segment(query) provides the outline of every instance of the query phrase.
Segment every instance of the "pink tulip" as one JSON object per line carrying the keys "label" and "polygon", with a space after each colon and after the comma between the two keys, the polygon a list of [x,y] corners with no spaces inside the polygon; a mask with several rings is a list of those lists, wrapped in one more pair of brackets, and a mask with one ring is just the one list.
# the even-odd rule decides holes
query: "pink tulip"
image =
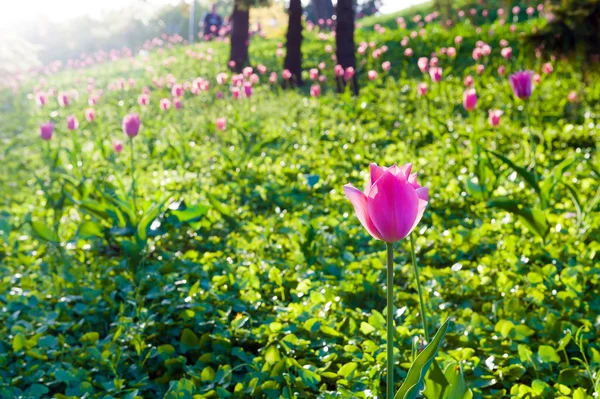
{"label": "pink tulip", "polygon": [[432,80],[432,81],[436,82],[440,82],[442,78],[442,68],[438,67],[433,67],[429,69],[429,73]]}
{"label": "pink tulip", "polygon": [[504,47],[506,48],[502,48],[501,53],[502,57],[503,57],[507,60],[509,60],[511,58],[512,54],[512,48],[510,47]]}
{"label": "pink tulip", "polygon": [[466,89],[463,95],[463,105],[465,109],[465,110],[470,111],[474,110],[476,107],[477,103],[477,99],[476,90],[472,88],[467,88],[469,89]]}
{"label": "pink tulip", "polygon": [[169,110],[171,106],[171,102],[168,98],[164,98],[162,99],[161,99],[159,104],[161,109],[164,111]]}
{"label": "pink tulip", "polygon": [[478,64],[476,67],[476,70],[477,74],[481,75],[483,72],[485,68],[486,67],[482,64]]}
{"label": "pink tulip", "polygon": [[248,98],[252,96],[253,90],[252,84],[250,82],[246,82],[243,86],[245,96]]}
{"label": "pink tulip", "polygon": [[318,79],[319,82],[322,83],[326,82],[326,76],[324,75],[320,75]]}
{"label": "pink tulip", "polygon": [[466,75],[464,79],[464,83],[466,87],[471,87],[473,84],[474,80],[472,76],[470,75]]}
{"label": "pink tulip", "polygon": [[455,48],[453,47],[449,47],[446,52],[448,57],[453,58],[455,58],[457,53]]}
{"label": "pink tulip", "polygon": [[97,101],[98,101],[96,96],[90,96],[88,99],[88,104],[91,106],[97,105]]}
{"label": "pink tulip", "polygon": [[344,79],[345,80],[347,81],[353,78],[355,74],[355,70],[353,67],[350,67],[346,68],[343,75]]}
{"label": "pink tulip", "polygon": [[541,76],[538,74],[536,73],[534,74],[532,79],[534,83],[539,84],[541,81]]}
{"label": "pink tulip", "polygon": [[372,70],[368,71],[368,79],[372,81],[377,79],[378,75],[376,71]]}
{"label": "pink tulip", "polygon": [[432,56],[429,62],[430,67],[437,67],[438,65],[438,61],[439,61],[437,57],[433,56]]}
{"label": "pink tulip", "polygon": [[417,64],[422,73],[426,73],[428,69],[429,65],[429,62],[427,58],[426,57],[422,57],[418,59]]}
{"label": "pink tulip", "polygon": [[123,143],[119,140],[114,140],[113,143],[113,148],[116,153],[121,153],[123,149]]}
{"label": "pink tulip", "polygon": [[140,94],[138,97],[138,104],[144,106],[148,105],[149,103],[149,95],[147,94]]}
{"label": "pink tulip", "polygon": [[60,92],[58,96],[58,100],[59,104],[61,107],[65,107],[69,105],[69,98],[67,94],[63,92]]}
{"label": "pink tulip", "polygon": [[277,77],[277,73],[275,72],[271,72],[269,79],[269,81],[271,84],[275,84],[276,83],[278,78]]}
{"label": "pink tulip", "polygon": [[85,110],[85,117],[88,122],[92,122],[95,120],[96,114],[94,109],[93,108],[89,108]]}
{"label": "pink tulip", "polygon": [[404,55],[407,57],[411,57],[413,56],[413,52],[412,48],[406,48],[404,52]]}
{"label": "pink tulip", "polygon": [[226,129],[226,118],[222,117],[216,120],[215,125],[218,130],[223,131]]}
{"label": "pink tulip", "polygon": [[457,45],[461,44],[463,40],[462,36],[456,36],[454,39],[455,44]]}
{"label": "pink tulip", "polygon": [[344,186],[344,192],[352,204],[359,220],[370,235],[376,239],[389,243],[397,242],[408,236],[417,225],[421,219],[428,202],[428,188],[420,186],[417,182],[417,174],[411,174],[412,163],[407,164],[401,167],[394,165],[388,168],[376,166],[373,162],[370,166],[370,181],[365,189],[364,193],[349,184]]}
{"label": "pink tulip", "polygon": [[292,75],[292,74],[288,69],[284,69],[282,73],[282,76],[284,80],[288,80],[291,79]]}
{"label": "pink tulip", "polygon": [[335,65],[334,69],[336,77],[342,77],[344,74],[344,69],[341,65],[337,64],[339,65]]}
{"label": "pink tulip", "polygon": [[71,115],[66,118],[67,123],[67,128],[70,130],[75,130],[77,129],[79,125],[76,116],[72,115]]}
{"label": "pink tulip", "polygon": [[53,125],[50,121],[41,125],[40,126],[40,135],[43,140],[47,141],[51,139],[52,137],[53,129]]}
{"label": "pink tulip", "polygon": [[526,12],[528,16],[532,16],[534,14],[535,10],[533,7],[528,7],[526,10]]}
{"label": "pink tulip", "polygon": [[578,100],[578,95],[576,91],[571,91],[568,95],[567,97],[568,101],[572,103],[576,103]]}
{"label": "pink tulip", "polygon": [[514,6],[512,9],[513,16],[514,15],[518,15],[520,12],[520,7],[518,6]]}
{"label": "pink tulip", "polygon": [[180,97],[184,95],[184,90],[182,85],[180,84],[175,84],[172,86],[171,93],[173,97]]}
{"label": "pink tulip", "polygon": [[553,67],[551,63],[550,62],[546,62],[548,63],[543,64],[542,68],[542,72],[547,75],[551,74],[553,71]]}
{"label": "pink tulip", "polygon": [[310,95],[313,97],[319,97],[321,94],[321,89],[320,85],[316,84],[313,84],[310,89]]}
{"label": "pink tulip", "polygon": [[419,83],[417,87],[418,91],[418,95],[421,96],[425,96],[428,88],[426,83],[422,82],[420,83]]}
{"label": "pink tulip", "polygon": [[482,55],[482,53],[481,48],[477,47],[476,46],[473,50],[472,54],[472,58],[476,61],[480,59]]}
{"label": "pink tulip", "polygon": [[38,106],[43,107],[47,102],[47,98],[45,94],[40,92],[36,94],[35,99]]}
{"label": "pink tulip", "polygon": [[311,81],[312,80],[317,80],[319,75],[319,70],[316,68],[312,68],[309,73]]}
{"label": "pink tulip", "polygon": [[499,76],[504,76],[505,72],[505,66],[503,65],[501,65],[499,66],[497,71]]}
{"label": "pink tulip", "polygon": [[498,126],[500,123],[500,117],[502,116],[503,112],[502,110],[489,110],[488,113],[488,120],[490,125],[494,127]]}
{"label": "pink tulip", "polygon": [[173,102],[174,108],[178,110],[181,109],[182,105],[182,101],[181,98],[177,97],[178,98],[174,98]]}
{"label": "pink tulip", "polygon": [[390,61],[386,61],[382,63],[382,69],[385,71],[389,71],[391,68],[391,63]]}
{"label": "pink tulip", "polygon": [[140,118],[138,114],[133,113],[127,115],[123,118],[122,125],[123,131],[126,135],[130,137],[134,137],[138,134],[141,123]]}

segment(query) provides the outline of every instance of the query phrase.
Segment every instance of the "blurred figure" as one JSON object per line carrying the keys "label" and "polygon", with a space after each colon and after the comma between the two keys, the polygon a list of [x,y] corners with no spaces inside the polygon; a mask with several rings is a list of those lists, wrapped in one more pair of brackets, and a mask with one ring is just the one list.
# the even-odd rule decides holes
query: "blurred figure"
{"label": "blurred figure", "polygon": [[213,4],[210,11],[204,16],[203,21],[203,32],[205,37],[212,38],[218,35],[221,27],[223,23],[222,17],[216,12],[216,4]]}

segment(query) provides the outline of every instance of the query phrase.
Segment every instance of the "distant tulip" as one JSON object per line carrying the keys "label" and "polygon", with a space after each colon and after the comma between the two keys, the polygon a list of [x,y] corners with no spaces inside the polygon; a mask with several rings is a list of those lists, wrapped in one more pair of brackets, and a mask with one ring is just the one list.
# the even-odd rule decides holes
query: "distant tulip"
{"label": "distant tulip", "polygon": [[123,149],[123,143],[119,140],[114,140],[113,143],[113,148],[116,153],[121,153]]}
{"label": "distant tulip", "polygon": [[245,96],[249,98],[250,97],[252,96],[253,90],[252,84],[250,82],[246,82],[243,86]]}
{"label": "distant tulip", "polygon": [[65,107],[69,105],[69,98],[67,94],[63,92],[60,92],[58,96],[58,100],[59,104],[61,107]]}
{"label": "distant tulip", "polygon": [[239,99],[241,95],[241,92],[239,87],[232,87],[231,90],[232,97],[235,99]]}
{"label": "distant tulip", "polygon": [[378,75],[376,71],[372,70],[368,71],[368,79],[372,81],[377,79]]}
{"label": "distant tulip", "polygon": [[489,110],[488,113],[488,120],[490,125],[494,127],[498,126],[500,123],[500,117],[502,116],[503,112],[502,110]]}
{"label": "distant tulip", "polygon": [[515,6],[512,8],[512,12],[514,15],[518,15],[520,12],[520,8],[519,6]]}
{"label": "distant tulip", "polygon": [[382,63],[382,69],[385,71],[389,71],[391,68],[391,63],[390,61],[386,61]]}
{"label": "distant tulip", "polygon": [[469,89],[466,89],[463,95],[463,105],[465,109],[465,110],[470,111],[474,110],[476,107],[477,103],[477,99],[476,90],[472,88],[467,88]]}
{"label": "distant tulip", "polygon": [[269,82],[272,84],[276,83],[278,78],[277,77],[277,73],[275,72],[271,72],[269,79]]}
{"label": "distant tulip", "polygon": [[316,68],[312,68],[309,73],[311,81],[312,80],[317,80],[319,75],[319,70]]}
{"label": "distant tulip", "polygon": [[177,110],[181,109],[182,105],[182,101],[181,98],[178,97],[173,99],[173,104],[176,110],[177,108]]}
{"label": "distant tulip", "polygon": [[127,115],[123,118],[122,125],[123,131],[126,135],[130,137],[134,137],[138,135],[139,130],[141,123],[140,118],[138,114],[133,113]]}
{"label": "distant tulip", "polygon": [[477,47],[475,47],[472,52],[472,58],[476,61],[480,59],[482,55],[482,53],[481,48]]}
{"label": "distant tulip", "polygon": [[223,131],[226,129],[226,118],[222,117],[216,120],[215,125],[218,130]]}
{"label": "distant tulip", "polygon": [[162,99],[161,99],[159,104],[161,109],[164,111],[169,110],[171,106],[171,102],[168,98],[164,98]]}
{"label": "distant tulip", "polygon": [[353,67],[350,67],[346,68],[343,75],[344,79],[345,80],[347,81],[353,78],[355,74],[355,70]]}
{"label": "distant tulip", "polygon": [[507,40],[503,39],[501,39],[499,43],[502,48],[503,46],[503,48],[508,46],[509,44]]}
{"label": "distant tulip", "polygon": [[427,58],[426,57],[422,57],[418,59],[417,64],[419,68],[422,73],[426,73],[428,69],[429,65],[429,62]]}
{"label": "distant tulip", "polygon": [[501,53],[502,57],[503,57],[507,60],[509,60],[511,58],[512,54],[512,48],[510,47],[504,47],[506,48],[502,48]]}
{"label": "distant tulip", "polygon": [[576,103],[578,100],[578,95],[576,91],[571,91],[568,95],[567,97],[568,101],[572,103]]}
{"label": "distant tulip", "polygon": [[432,80],[432,81],[436,82],[440,82],[442,78],[442,68],[438,67],[434,67],[429,69],[429,73]]}
{"label": "distant tulip", "polygon": [[528,7],[526,10],[527,15],[531,16],[533,15],[535,11],[533,7]]}
{"label": "distant tulip", "polygon": [[509,80],[514,93],[517,98],[522,99],[527,99],[531,96],[532,90],[532,82],[533,72],[529,71],[520,71],[510,75]]}
{"label": "distant tulip", "polygon": [[551,74],[553,71],[553,67],[551,63],[549,62],[544,64],[543,64],[542,68],[542,72],[547,75]]}
{"label": "distant tulip", "polygon": [[88,99],[88,104],[91,106],[97,105],[97,97],[92,95]]}
{"label": "distant tulip", "polygon": [[94,109],[92,108],[88,108],[85,112],[85,117],[88,122],[92,122],[95,120],[96,114]]}
{"label": "distant tulip", "polygon": [[483,72],[485,68],[486,67],[482,64],[478,64],[476,67],[476,70],[477,74],[481,75]]}
{"label": "distant tulip", "polygon": [[418,91],[418,95],[421,96],[425,96],[428,88],[426,83],[422,82],[420,83],[419,83],[417,87]]}
{"label": "distant tulip", "polygon": [[321,94],[321,89],[320,85],[316,84],[315,84],[311,86],[310,91],[310,95],[313,97],[319,97]]}
{"label": "distant tulip", "polygon": [[432,56],[429,62],[430,67],[437,67],[439,61],[437,57],[433,56]]}
{"label": "distant tulip", "polygon": [[457,53],[455,48],[453,47],[449,47],[446,52],[447,56],[451,58],[455,58]]}
{"label": "distant tulip", "polygon": [[464,79],[464,83],[466,87],[471,87],[473,84],[474,80],[472,76],[470,75],[466,75]]}
{"label": "distant tulip", "polygon": [[534,74],[532,79],[534,83],[539,84],[541,81],[541,76],[537,73]]}
{"label": "distant tulip", "polygon": [[76,116],[72,115],[67,117],[67,128],[70,130],[76,130],[79,126],[78,120],[77,120]]}
{"label": "distant tulip", "polygon": [[140,94],[138,97],[138,104],[145,106],[149,104],[149,95],[145,94]]}
{"label": "distant tulip", "polygon": [[372,162],[370,166],[370,180],[364,192],[362,192],[350,184],[344,185],[344,192],[352,204],[359,220],[370,235],[376,239],[389,243],[393,243],[401,240],[408,236],[417,225],[421,219],[428,202],[428,188],[419,186],[416,173],[411,174],[412,163],[399,167],[395,165],[388,168],[378,166]]}
{"label": "distant tulip", "polygon": [[407,57],[411,57],[413,56],[413,52],[412,48],[406,48],[404,52],[404,55]]}
{"label": "distant tulip", "polygon": [[40,92],[36,94],[35,99],[38,106],[43,107],[47,102],[47,98],[45,94]]}
{"label": "distant tulip", "polygon": [[335,65],[334,69],[336,77],[342,77],[344,74],[344,69],[341,65],[337,64],[339,65]]}
{"label": "distant tulip", "polygon": [[292,76],[292,75],[291,71],[287,69],[284,69],[282,73],[282,76],[284,80],[290,80]]}
{"label": "distant tulip", "polygon": [[504,76],[505,72],[505,66],[503,65],[501,65],[499,66],[497,71],[499,76]]}
{"label": "distant tulip", "polygon": [[173,97],[180,97],[184,95],[184,90],[182,85],[180,84],[175,84],[172,86],[171,93]]}
{"label": "distant tulip", "polygon": [[51,139],[52,137],[53,129],[53,125],[51,122],[47,122],[47,123],[40,125],[40,135],[43,140],[47,141]]}
{"label": "distant tulip", "polygon": [[457,45],[461,44],[463,40],[462,36],[456,36],[454,39],[455,44]]}

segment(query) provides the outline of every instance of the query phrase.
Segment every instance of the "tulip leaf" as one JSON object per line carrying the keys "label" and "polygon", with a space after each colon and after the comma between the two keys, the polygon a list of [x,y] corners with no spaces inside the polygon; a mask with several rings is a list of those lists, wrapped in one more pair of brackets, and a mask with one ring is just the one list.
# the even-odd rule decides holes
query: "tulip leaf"
{"label": "tulip leaf", "polygon": [[446,367],[444,374],[449,384],[449,386],[445,393],[444,399],[470,399],[474,396],[467,386],[462,369],[459,364],[453,363]]}
{"label": "tulip leaf", "polygon": [[449,385],[447,380],[437,361],[434,361],[431,366],[425,378],[425,389],[423,393],[424,397],[429,398],[443,398],[446,391]]}
{"label": "tulip leaf", "polygon": [[32,221],[31,226],[33,231],[37,237],[45,241],[56,243],[60,242],[58,235],[48,226],[44,223],[40,221]]}
{"label": "tulip leaf", "polygon": [[514,200],[503,198],[497,198],[488,202],[488,206],[502,209],[519,217],[519,220],[528,227],[527,228],[544,240],[549,232],[550,228],[543,210],[522,206],[521,204]]}
{"label": "tulip leaf", "polygon": [[544,200],[544,204],[548,205],[550,201],[550,197],[554,188],[560,181],[562,177],[565,172],[575,161],[575,157],[572,156],[567,158],[557,165],[553,169],[549,177],[545,178],[541,183],[540,187],[541,191],[541,195]]}
{"label": "tulip leaf", "polygon": [[489,153],[493,155],[515,171],[518,175],[522,177],[525,181],[538,195],[541,201],[542,197],[541,190],[538,184],[534,175],[525,169],[516,165],[512,161],[496,151],[488,150],[488,154]]}
{"label": "tulip leaf", "polygon": [[447,321],[441,326],[433,339],[421,353],[417,357],[411,366],[404,382],[394,397],[394,399],[413,399],[417,397],[424,388],[424,379],[437,353],[439,347],[447,330],[449,324],[449,320],[445,320]]}

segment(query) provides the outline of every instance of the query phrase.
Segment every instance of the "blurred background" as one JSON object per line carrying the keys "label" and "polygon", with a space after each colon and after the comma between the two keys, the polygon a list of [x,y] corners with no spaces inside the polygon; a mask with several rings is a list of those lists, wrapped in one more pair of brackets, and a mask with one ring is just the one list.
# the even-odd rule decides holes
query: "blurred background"
{"label": "blurred background", "polygon": [[[231,14],[234,0],[196,0],[192,7],[192,0],[105,0],[101,1],[83,0],[31,0],[27,1],[0,1],[0,33],[3,39],[0,43],[0,74],[12,73],[58,60],[63,61],[95,53],[102,50],[107,52],[125,47],[135,52],[142,48],[147,41],[166,35],[180,35],[182,40],[189,39],[190,13],[193,7],[196,35],[202,18],[212,5],[216,3],[217,11],[223,18]],[[266,37],[283,37],[287,24],[287,1],[271,0],[266,7],[251,7],[250,23],[251,29],[259,24]],[[363,16],[381,13],[391,13],[421,2],[425,0],[356,0],[357,16]],[[303,7],[307,20],[317,21],[316,8],[333,9],[337,0],[303,0]]]}

